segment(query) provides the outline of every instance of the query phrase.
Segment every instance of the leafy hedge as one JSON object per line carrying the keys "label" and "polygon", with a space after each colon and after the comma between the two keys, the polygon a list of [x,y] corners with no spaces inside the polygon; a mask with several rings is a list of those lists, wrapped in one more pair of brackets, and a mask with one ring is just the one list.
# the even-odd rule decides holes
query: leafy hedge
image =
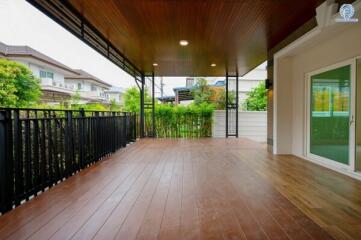
{"label": "leafy hedge", "polygon": [[[212,137],[212,119],[213,113],[215,108],[213,104],[202,103],[198,105],[193,104],[186,106],[181,105],[175,106],[162,104],[156,105],[155,112],[155,120],[156,136],[159,138],[187,138]],[[146,131],[151,131],[151,112],[145,112],[145,127]]]}

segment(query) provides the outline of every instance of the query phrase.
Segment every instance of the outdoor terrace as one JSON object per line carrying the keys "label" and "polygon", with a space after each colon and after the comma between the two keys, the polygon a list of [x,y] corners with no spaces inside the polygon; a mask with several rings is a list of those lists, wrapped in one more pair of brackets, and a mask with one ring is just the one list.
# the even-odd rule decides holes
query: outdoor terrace
{"label": "outdoor terrace", "polygon": [[268,153],[265,146],[246,139],[142,139],[82,171],[31,200],[0,217],[0,239],[155,239],[329,239],[333,237],[341,239],[361,239],[360,227],[361,211],[360,203],[361,189],[358,181],[292,156],[276,156]]}

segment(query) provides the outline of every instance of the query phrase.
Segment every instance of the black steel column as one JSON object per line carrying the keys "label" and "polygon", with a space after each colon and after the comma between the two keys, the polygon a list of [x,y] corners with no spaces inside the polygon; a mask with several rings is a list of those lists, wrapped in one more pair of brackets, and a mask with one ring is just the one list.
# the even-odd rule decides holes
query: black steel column
{"label": "black steel column", "polygon": [[[226,138],[227,138],[231,136],[238,138],[238,118],[239,100],[238,93],[239,89],[238,76],[238,72],[237,68],[234,74],[229,74],[228,69],[226,69],[226,99],[225,103],[226,113]],[[235,80],[235,84],[231,84],[233,80],[234,82]],[[234,92],[234,95],[229,94]],[[232,85],[232,89],[230,89],[231,87]]]}
{"label": "black steel column", "polygon": [[12,209],[13,205],[14,183],[13,161],[12,156],[13,158],[12,129],[11,112],[8,110],[4,111],[0,111],[0,172],[0,212],[3,214],[8,211]]}
{"label": "black steel column", "polygon": [[154,72],[152,72],[152,136],[155,137],[156,137],[155,120],[155,81]]}
{"label": "black steel column", "polygon": [[145,117],[144,112],[144,102],[145,92],[144,94],[145,88],[145,78],[144,74],[142,74],[141,79],[140,96],[140,118],[139,122],[140,126],[140,138],[144,138],[145,134],[144,129],[144,121]]}
{"label": "black steel column", "polygon": [[239,84],[238,80],[239,82],[238,75],[238,67],[236,70],[236,77],[235,75],[236,81],[236,104],[235,108],[236,112],[236,138],[238,138],[239,132],[238,127],[239,123],[238,119],[239,115],[238,110],[239,112]]}
{"label": "black steel column", "polygon": [[228,138],[228,109],[229,111],[228,107],[229,105],[228,90],[229,92],[228,83],[228,69],[226,69],[226,96],[225,98],[226,102],[225,100],[226,114],[226,130],[225,128],[226,132],[225,130],[226,134],[226,138]]}

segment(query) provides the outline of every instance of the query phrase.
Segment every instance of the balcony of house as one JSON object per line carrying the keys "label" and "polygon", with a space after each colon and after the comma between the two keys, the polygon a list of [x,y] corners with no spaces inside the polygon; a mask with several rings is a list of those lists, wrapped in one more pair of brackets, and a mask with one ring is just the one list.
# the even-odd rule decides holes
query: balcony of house
{"label": "balcony of house", "polygon": [[56,82],[51,79],[42,79],[41,82],[41,87],[42,91],[49,91],[62,93],[70,95],[73,95],[75,92],[73,87],[68,85],[61,82]]}
{"label": "balcony of house", "polygon": [[108,103],[109,101],[109,96],[103,91],[79,91],[80,96],[84,99],[90,102],[97,102]]}
{"label": "balcony of house", "polygon": [[[292,240],[361,239],[361,114],[361,44],[361,24],[354,17],[361,18],[361,1],[355,1],[223,1],[112,1],[78,0],[60,1],[26,0],[133,78],[134,112],[0,108],[0,239],[8,240],[77,239],[183,239],[288,239]],[[155,78],[169,77],[190,76],[222,77],[222,83],[213,85],[213,89],[222,92],[222,112],[214,112],[209,93],[200,95],[209,85],[180,89],[178,97],[163,98],[165,102],[179,102],[181,98],[190,98],[201,103],[189,107],[157,102]],[[267,77],[260,88],[263,95],[261,104],[268,112],[240,114],[242,91],[239,86],[244,75],[267,60]],[[77,70],[64,78],[83,98],[96,101],[109,101],[105,90],[111,86],[83,71]],[[247,127],[248,134],[263,141],[257,142],[239,133]],[[222,123],[221,128],[212,128],[213,119]],[[47,72],[44,78],[53,78]]]}
{"label": "balcony of house", "polygon": [[[266,146],[246,139],[143,139],[110,155],[102,148],[90,155],[86,143],[85,162],[81,162],[79,157],[73,162],[59,162],[59,157],[46,153],[40,153],[40,161],[33,164],[24,166],[24,177],[18,172],[15,179],[17,188],[26,190],[27,195],[17,195],[16,204],[24,197],[31,200],[19,206],[0,218],[0,239],[185,239],[332,239],[336,237],[341,239],[360,238],[358,224],[361,214],[359,199],[361,192],[358,181],[344,176],[293,156],[275,156],[266,151]],[[104,148],[110,141],[100,131],[102,138],[96,139]],[[52,165],[48,162],[43,162],[47,157],[54,156]],[[93,162],[95,156],[103,156],[101,161]],[[53,182],[62,181],[65,176],[69,178],[55,186]],[[60,148],[59,143],[54,145],[52,152]],[[89,168],[81,169],[88,162]],[[31,154],[25,156],[32,159]],[[19,182],[19,176],[24,178]],[[41,191],[49,188],[45,193]]]}

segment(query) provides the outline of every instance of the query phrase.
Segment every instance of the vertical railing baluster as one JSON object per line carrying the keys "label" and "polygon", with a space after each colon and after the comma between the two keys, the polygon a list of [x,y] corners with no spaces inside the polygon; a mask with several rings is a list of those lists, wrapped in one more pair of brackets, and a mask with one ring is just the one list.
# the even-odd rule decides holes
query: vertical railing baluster
{"label": "vertical railing baluster", "polygon": [[53,151],[52,126],[51,112],[49,111],[48,110],[47,123],[47,134],[48,146],[47,144],[48,163],[49,179],[48,186],[51,187],[54,185],[54,172],[53,155]]}
{"label": "vertical railing baluster", "polygon": [[78,120],[79,128],[79,154],[80,168],[84,168],[85,167],[85,163],[84,158],[85,158],[84,153],[84,148],[85,138],[84,129],[85,117],[85,113],[84,109],[81,109],[80,111],[79,122]]}
{"label": "vertical railing baluster", "polygon": [[24,190],[23,166],[22,149],[22,125],[20,119],[20,113],[19,109],[15,109],[13,113],[14,113],[14,159],[15,165],[14,163],[15,179],[15,206],[21,205],[20,204]]}
{"label": "vertical railing baluster", "polygon": [[46,146],[46,139],[45,128],[46,130],[45,121],[45,117],[47,117],[43,114],[41,121],[41,149],[41,155],[40,160],[41,160],[40,164],[40,168],[41,184],[42,182],[41,187],[42,191],[44,191],[46,187],[47,183],[47,165]]}
{"label": "vertical railing baluster", "polygon": [[70,111],[66,111],[65,133],[65,149],[66,169],[66,175],[67,177],[73,174],[73,152],[72,135],[73,131],[72,120],[72,112]]}
{"label": "vertical railing baluster", "polygon": [[35,116],[33,122],[33,142],[34,140],[33,146],[34,158],[33,156],[34,166],[33,165],[34,173],[34,177],[33,175],[34,181],[33,179],[34,185],[34,195],[37,195],[37,193],[40,189],[39,188],[40,183],[39,174],[39,153],[40,149],[39,142],[39,125],[38,114],[36,110],[35,112]]}
{"label": "vertical railing baluster", "polygon": [[26,199],[28,200],[30,196],[29,195],[31,194],[29,194],[32,189],[32,175],[31,156],[31,144],[30,133],[31,135],[30,128],[30,124],[29,113],[27,110],[27,115],[25,121],[25,133],[24,131],[25,137],[25,189]]}
{"label": "vertical railing baluster", "polygon": [[98,138],[100,141],[100,137],[98,133],[99,133],[98,129],[99,125],[99,112],[96,112],[95,115],[94,123],[93,127],[94,135],[94,139],[93,139],[95,147],[95,158],[94,160],[98,159],[100,155],[99,152],[100,152],[99,148],[100,150],[100,145],[98,141]]}
{"label": "vertical railing baluster", "polygon": [[61,181],[60,170],[59,149],[58,136],[58,121],[59,121],[55,112],[54,111],[52,115],[53,127],[53,162],[54,168],[55,182],[58,182],[60,179]]}

